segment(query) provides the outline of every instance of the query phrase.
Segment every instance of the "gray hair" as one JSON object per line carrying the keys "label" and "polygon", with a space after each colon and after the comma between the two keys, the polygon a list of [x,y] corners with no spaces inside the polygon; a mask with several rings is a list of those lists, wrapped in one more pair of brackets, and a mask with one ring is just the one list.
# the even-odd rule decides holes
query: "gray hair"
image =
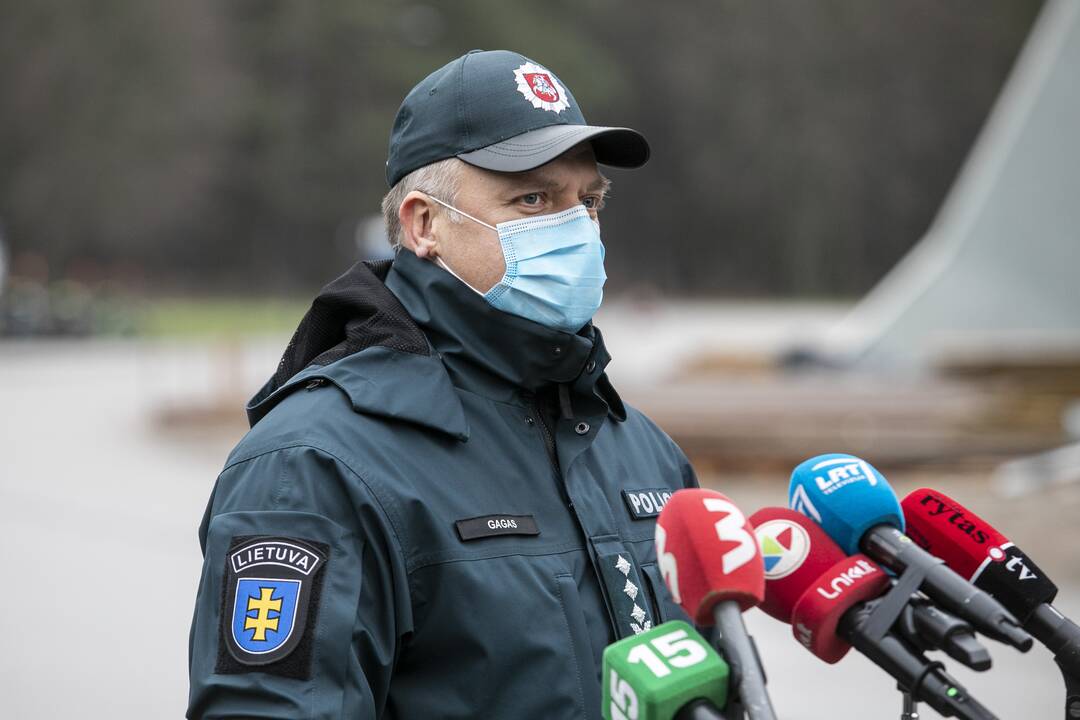
{"label": "gray hair", "polygon": [[[396,250],[401,246],[403,235],[398,215],[400,206],[408,194],[415,190],[428,194],[451,205],[455,204],[461,175],[461,161],[456,158],[447,158],[419,168],[405,175],[382,199],[381,208],[386,228],[387,237],[392,247]],[[447,210],[451,222],[461,222],[462,218],[456,213]]]}

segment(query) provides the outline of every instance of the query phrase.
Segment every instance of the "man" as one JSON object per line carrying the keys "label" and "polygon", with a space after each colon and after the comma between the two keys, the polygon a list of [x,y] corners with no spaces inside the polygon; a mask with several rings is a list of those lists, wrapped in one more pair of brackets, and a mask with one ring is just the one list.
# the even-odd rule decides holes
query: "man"
{"label": "man", "polygon": [[247,407],[252,429],[234,450],[216,484],[199,534],[205,558],[191,634],[189,717],[388,718],[600,718],[601,654],[607,644],[683,614],[663,588],[653,549],[655,517],[672,491],[697,484],[681,450],[648,419],[622,402],[603,371],[609,360],[600,332],[590,321],[602,298],[604,252],[597,219],[607,184],[596,162],[633,168],[647,161],[648,145],[634,130],[587,126],[574,98],[552,72],[515,53],[473,51],[433,73],[407,95],[392,129],[387,175],[391,190],[384,202],[388,231],[398,250],[393,262],[359,264],[324,289],[299,327],[276,373]]}

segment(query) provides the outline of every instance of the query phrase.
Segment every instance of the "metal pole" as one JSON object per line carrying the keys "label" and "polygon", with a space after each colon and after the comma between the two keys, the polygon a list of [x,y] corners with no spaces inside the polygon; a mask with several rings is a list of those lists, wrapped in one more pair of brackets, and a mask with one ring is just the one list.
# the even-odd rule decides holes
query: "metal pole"
{"label": "metal pole", "polygon": [[777,720],[765,687],[765,678],[755,650],[744,625],[742,612],[737,602],[731,601],[722,601],[713,608],[716,627],[720,634],[720,644],[727,662],[732,668],[734,677],[738,679],[739,698],[750,720]]}
{"label": "metal pole", "polygon": [[911,694],[906,691],[902,691],[903,708],[901,720],[919,720],[920,716],[917,709],[917,703]]}

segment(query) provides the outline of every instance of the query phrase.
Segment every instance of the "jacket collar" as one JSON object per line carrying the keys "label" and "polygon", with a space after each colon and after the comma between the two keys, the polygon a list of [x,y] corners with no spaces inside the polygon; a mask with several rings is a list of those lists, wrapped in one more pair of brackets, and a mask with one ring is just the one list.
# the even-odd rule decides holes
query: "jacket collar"
{"label": "jacket collar", "polygon": [[332,383],[346,395],[355,411],[405,421],[449,434],[460,440],[468,439],[469,431],[461,403],[446,371],[419,328],[383,284],[391,265],[387,262],[358,263],[321,290],[295,332],[280,361],[277,371],[249,402],[246,408],[250,425],[254,426],[291,392],[317,384]]}
{"label": "jacket collar", "polygon": [[556,384],[603,401],[614,420],[626,420],[625,407],[603,371],[610,359],[599,330],[590,324],[577,334],[563,333],[497,310],[438,266],[403,249],[392,263],[358,263],[322,289],[293,335],[276,372],[246,405],[249,423],[253,426],[294,390],[331,382],[347,396],[354,411],[404,421],[448,434],[462,442],[469,438],[469,428],[456,387],[502,401],[518,401],[522,392],[531,393]]}
{"label": "jacket collar", "polygon": [[603,371],[610,359],[599,330],[590,323],[577,334],[551,329],[533,321],[498,310],[452,275],[431,262],[418,258],[409,250],[400,250],[386,278],[386,284],[423,331],[441,359],[456,386],[498,400],[513,401],[523,392],[534,393],[547,386],[562,384],[571,386],[576,393],[596,394],[608,405],[610,413],[618,420],[625,420],[625,408]]}

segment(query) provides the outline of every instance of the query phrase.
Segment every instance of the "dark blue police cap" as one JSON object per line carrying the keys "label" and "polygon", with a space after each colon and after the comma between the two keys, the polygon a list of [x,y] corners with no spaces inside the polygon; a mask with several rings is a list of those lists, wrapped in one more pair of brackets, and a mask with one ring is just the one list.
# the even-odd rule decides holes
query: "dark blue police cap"
{"label": "dark blue police cap", "polygon": [[627,168],[641,167],[648,159],[650,151],[644,136],[629,128],[588,126],[576,100],[555,74],[517,52],[474,50],[433,72],[410,91],[399,110],[392,128],[386,174],[390,187],[411,171],[440,160],[455,156],[477,167],[503,172],[525,171],[543,165],[580,142],[590,140],[599,164]]}

